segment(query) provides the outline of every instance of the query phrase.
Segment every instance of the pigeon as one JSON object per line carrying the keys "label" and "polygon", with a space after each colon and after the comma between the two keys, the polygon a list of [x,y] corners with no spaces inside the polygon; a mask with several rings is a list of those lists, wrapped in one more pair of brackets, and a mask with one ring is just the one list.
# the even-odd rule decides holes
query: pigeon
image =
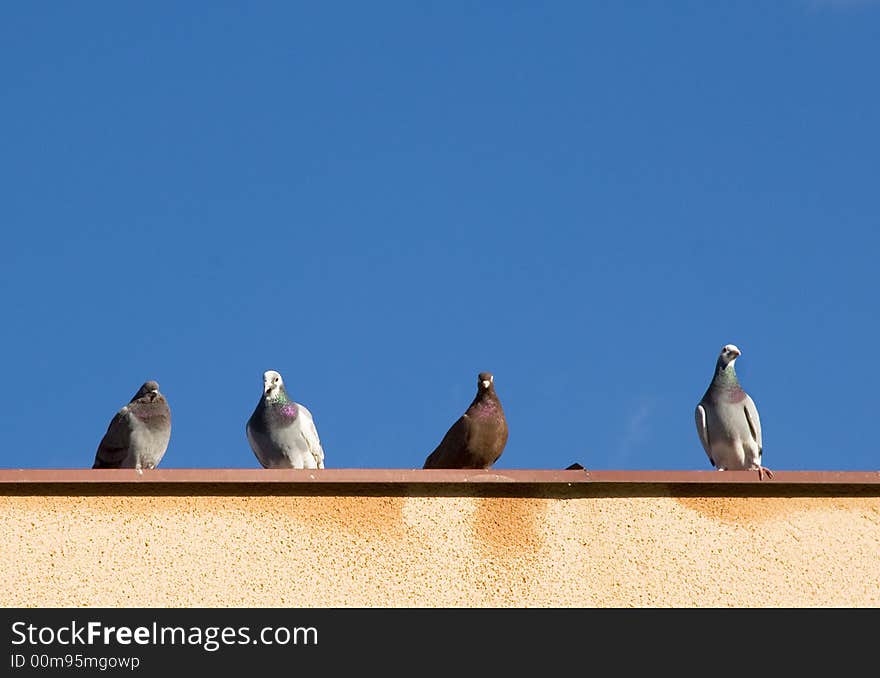
{"label": "pigeon", "polygon": [[150,380],[144,383],[130,401],[116,413],[98,447],[92,469],[105,469],[134,468],[141,474],[143,468],[152,469],[157,466],[165,453],[169,442],[171,430],[171,418],[169,406],[165,398],[159,391],[158,382]]}
{"label": "pigeon", "polygon": [[734,365],[741,352],[734,344],[727,344],[722,348],[716,364],[713,380],[695,410],[696,427],[701,442],[713,466],[720,470],[757,470],[760,480],[766,474],[768,478],[773,478],[773,473],[762,465],[762,434],[758,411],[751,397],[742,389],[737,378]]}
{"label": "pigeon", "polygon": [[501,455],[508,438],[508,428],[502,406],[495,391],[493,374],[482,371],[478,376],[477,393],[473,401],[462,416],[453,424],[435,450],[427,457],[423,469],[489,469]]}
{"label": "pigeon", "polygon": [[324,454],[311,413],[306,407],[290,399],[281,376],[277,371],[270,370],[263,373],[263,393],[254,411],[246,424],[246,433],[251,447],[261,465],[268,468],[324,469]]}

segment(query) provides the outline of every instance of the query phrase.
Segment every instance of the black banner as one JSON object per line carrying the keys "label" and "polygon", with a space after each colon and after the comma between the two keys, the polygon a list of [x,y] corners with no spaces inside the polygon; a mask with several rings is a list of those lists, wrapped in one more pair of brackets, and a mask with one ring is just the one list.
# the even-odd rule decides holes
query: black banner
{"label": "black banner", "polygon": [[[523,668],[523,662],[560,666],[593,665],[599,660],[631,668],[634,664],[666,666],[707,650],[721,651],[728,667],[757,661],[763,654],[777,654],[785,649],[787,636],[796,639],[792,649],[817,648],[829,651],[842,634],[840,620],[818,611],[786,610],[523,609],[152,609],[0,609],[5,654],[0,660],[0,677],[35,674],[76,675],[85,673],[148,676],[168,676],[214,670],[221,676],[257,672],[263,675],[291,675],[308,671],[397,668],[413,672],[456,671],[481,667],[497,670]],[[877,629],[878,615],[874,611],[866,628]],[[855,644],[857,636],[847,632],[846,638]],[[805,646],[811,636],[818,645]]]}

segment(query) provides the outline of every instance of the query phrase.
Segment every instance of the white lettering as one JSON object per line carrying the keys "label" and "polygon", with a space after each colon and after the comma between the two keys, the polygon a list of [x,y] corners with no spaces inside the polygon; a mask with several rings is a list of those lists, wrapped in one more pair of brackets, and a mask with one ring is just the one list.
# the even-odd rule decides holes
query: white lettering
{"label": "white lettering", "polygon": [[20,636],[21,640],[13,640],[11,644],[16,645],[22,644],[27,641],[27,636],[17,627],[24,626],[26,623],[18,621],[20,622],[15,622],[12,626],[12,632]]}

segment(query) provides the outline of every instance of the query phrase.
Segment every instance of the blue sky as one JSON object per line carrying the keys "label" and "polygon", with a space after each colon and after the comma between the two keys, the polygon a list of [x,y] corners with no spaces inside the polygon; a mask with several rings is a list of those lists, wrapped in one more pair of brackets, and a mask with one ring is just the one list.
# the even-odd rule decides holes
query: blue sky
{"label": "blue sky", "polygon": [[765,464],[772,469],[877,469],[877,454],[880,210],[880,5],[872,2],[791,1],[724,3],[682,2],[17,3],[0,9],[1,247],[3,468],[88,467],[110,419],[146,379],[157,379],[172,408],[173,430],[162,467],[258,467],[243,428],[260,395],[264,369],[280,370],[292,397],[312,410],[330,468],[418,468],[474,396],[478,371],[493,371],[511,434],[497,468],[562,468],[575,461],[596,469],[710,469],[692,419],[723,343],[741,347],[737,373],[762,414]]}

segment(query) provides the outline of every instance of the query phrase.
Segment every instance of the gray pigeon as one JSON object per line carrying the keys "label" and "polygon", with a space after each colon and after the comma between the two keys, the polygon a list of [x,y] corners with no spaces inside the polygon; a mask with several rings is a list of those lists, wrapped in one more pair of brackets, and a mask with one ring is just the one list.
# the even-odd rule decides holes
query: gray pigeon
{"label": "gray pigeon", "polygon": [[503,409],[495,391],[493,374],[486,372],[478,374],[478,387],[476,396],[464,414],[451,426],[438,446],[426,459],[423,469],[489,469],[502,454],[508,438],[508,428]]}
{"label": "gray pigeon", "polygon": [[757,470],[760,480],[765,474],[772,479],[773,473],[762,465],[762,433],[757,409],[751,397],[742,389],[737,378],[734,365],[741,352],[736,346],[729,344],[722,348],[716,364],[713,380],[695,410],[696,427],[701,442],[712,464],[720,470]]}
{"label": "gray pigeon", "polygon": [[311,413],[306,407],[290,399],[281,376],[277,371],[269,370],[263,374],[263,393],[254,411],[246,424],[246,433],[251,447],[263,468],[324,469],[324,454]]}
{"label": "gray pigeon", "polygon": [[165,398],[159,391],[159,384],[155,381],[147,381],[140,388],[128,404],[119,410],[111,421],[98,447],[92,468],[99,469],[133,468],[142,473],[143,468],[152,469],[158,465],[168,446],[171,430],[171,420],[170,409]]}

